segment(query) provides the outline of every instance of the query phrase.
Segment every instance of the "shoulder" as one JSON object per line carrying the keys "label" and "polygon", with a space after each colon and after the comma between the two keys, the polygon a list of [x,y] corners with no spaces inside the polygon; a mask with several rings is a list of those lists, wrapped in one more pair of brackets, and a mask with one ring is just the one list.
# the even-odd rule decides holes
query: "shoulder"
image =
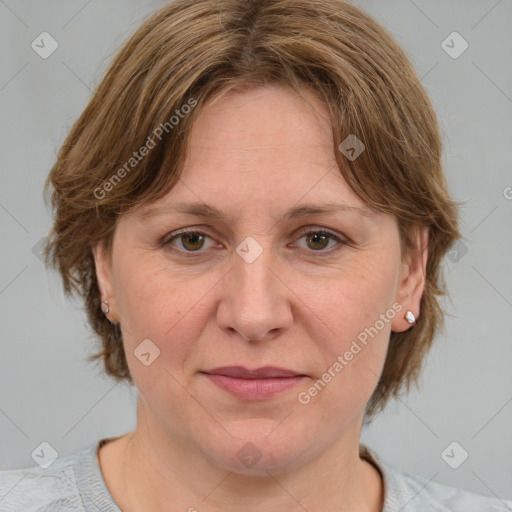
{"label": "shoulder", "polygon": [[[402,508],[409,501],[408,510],[421,511],[426,510],[444,512],[512,512],[512,501],[495,497],[489,497],[481,495],[459,488],[449,486],[435,482],[421,476],[402,472],[388,466],[388,476],[392,473],[391,479],[394,483],[394,496]],[[395,509],[391,507],[390,512]]]}
{"label": "shoulder", "polygon": [[47,511],[67,511],[71,510],[78,511],[85,509],[77,483],[76,470],[76,463],[90,450],[82,450],[74,454],[58,458],[51,466],[46,469],[38,466],[11,470],[0,470],[0,511],[42,512]]}
{"label": "shoulder", "polygon": [[384,505],[383,512],[422,512],[426,510],[430,512],[508,512],[512,511],[512,500],[503,498],[483,496],[466,490],[438,483],[422,476],[401,471],[380,459],[375,452],[365,447],[373,460],[377,465],[383,476],[384,482]]}

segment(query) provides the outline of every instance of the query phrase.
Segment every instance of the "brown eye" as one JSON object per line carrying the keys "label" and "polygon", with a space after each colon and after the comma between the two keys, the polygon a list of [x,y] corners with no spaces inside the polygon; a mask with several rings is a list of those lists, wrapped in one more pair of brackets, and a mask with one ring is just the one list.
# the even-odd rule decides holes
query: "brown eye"
{"label": "brown eye", "polygon": [[326,255],[343,248],[347,243],[342,239],[333,233],[320,229],[310,229],[302,234],[299,240],[305,239],[305,244],[297,243],[298,246],[311,252],[311,251]]}
{"label": "brown eye", "polygon": [[185,231],[178,232],[168,238],[164,243],[164,245],[168,245],[180,252],[184,253],[197,252],[205,252],[200,249],[208,248],[206,245],[207,238],[211,240],[209,236],[199,231]]}
{"label": "brown eye", "polygon": [[200,234],[191,233],[189,234],[180,235],[180,237],[182,244],[187,250],[194,251],[201,249],[204,244],[204,235]]}
{"label": "brown eye", "polygon": [[331,237],[321,232],[316,232],[306,235],[307,242],[309,247],[314,250],[321,250],[325,249],[328,245]]}

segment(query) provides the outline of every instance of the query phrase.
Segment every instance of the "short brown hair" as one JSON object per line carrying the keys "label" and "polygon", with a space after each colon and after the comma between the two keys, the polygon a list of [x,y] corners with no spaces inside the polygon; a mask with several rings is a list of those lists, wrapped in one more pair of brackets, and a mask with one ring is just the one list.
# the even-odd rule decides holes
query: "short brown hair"
{"label": "short brown hair", "polygon": [[[192,125],[203,105],[230,90],[247,90],[266,84],[286,84],[298,92],[306,85],[327,104],[332,119],[333,149],[340,172],[354,192],[370,207],[397,217],[403,258],[417,249],[414,235],[418,227],[427,226],[429,235],[427,270],[419,320],[406,332],[392,332],[383,372],[366,409],[366,421],[382,409],[390,398],[417,381],[424,358],[445,318],[437,298],[447,293],[440,262],[459,235],[457,205],[450,197],[441,162],[442,145],[436,116],[425,90],[405,53],[385,29],[361,9],[343,0],[176,0],[152,15],[122,47],[62,146],[46,183],[55,219],[46,250],[47,264],[60,272],[66,294],[77,293],[84,299],[90,325],[101,341],[101,350],[88,359],[102,359],[106,373],[117,380],[131,380],[119,327],[108,320],[101,311],[99,291],[91,245],[103,239],[109,249],[118,217],[131,209],[162,197],[175,185],[181,172]],[[345,157],[336,147],[353,133],[367,148],[356,160]],[[135,150],[148,144],[156,132],[160,139],[144,158],[127,168]],[[172,122],[186,104],[195,106],[176,123]]]}

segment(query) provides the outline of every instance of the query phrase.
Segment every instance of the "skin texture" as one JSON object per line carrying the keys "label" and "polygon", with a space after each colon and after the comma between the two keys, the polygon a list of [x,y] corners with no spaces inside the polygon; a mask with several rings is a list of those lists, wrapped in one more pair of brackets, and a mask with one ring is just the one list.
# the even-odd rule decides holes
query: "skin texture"
{"label": "skin texture", "polygon": [[[396,218],[375,211],[370,217],[347,211],[285,220],[285,212],[299,205],[334,203],[366,208],[337,171],[327,107],[307,88],[302,97],[290,89],[273,85],[246,92],[230,93],[204,109],[195,123],[185,168],[179,183],[162,199],[119,218],[110,255],[101,243],[93,247],[102,297],[110,306],[109,320],[120,323],[129,367],[139,394],[136,431],[109,443],[98,452],[107,487],[122,510],[242,510],[255,511],[291,510],[332,511],[379,511],[382,506],[382,483],[377,470],[359,457],[358,448],[365,405],[376,387],[384,362],[391,331],[403,331],[411,327],[403,317],[408,309],[419,316],[427,251],[402,263]],[[201,371],[227,365],[283,367],[307,375],[296,387],[264,401],[242,400],[213,385]],[[298,393],[306,391],[348,350],[357,335],[372,325],[397,302],[402,308],[306,405],[299,402]],[[226,219],[177,213],[166,207],[175,202],[204,202],[226,213]],[[133,352],[147,338],[160,349],[160,356],[146,367]],[[235,249],[249,236],[256,240],[263,252],[250,264]],[[187,226],[207,235],[202,243],[183,236],[164,246],[159,242],[169,234]],[[261,459],[249,468],[236,454],[249,442]],[[331,239],[322,243],[304,233],[308,229],[329,231],[347,244]],[[417,238],[426,247],[427,235],[424,230]]]}

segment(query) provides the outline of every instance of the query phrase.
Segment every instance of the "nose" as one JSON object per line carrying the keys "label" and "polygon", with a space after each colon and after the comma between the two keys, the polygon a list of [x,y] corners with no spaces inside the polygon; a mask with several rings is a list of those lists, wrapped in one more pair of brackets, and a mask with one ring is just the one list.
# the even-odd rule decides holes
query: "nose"
{"label": "nose", "polygon": [[293,294],[286,285],[270,248],[266,248],[254,261],[248,262],[237,253],[233,253],[233,268],[225,277],[224,288],[217,312],[218,326],[230,334],[237,333],[246,341],[261,341],[275,338],[289,329],[293,321],[291,302]]}

